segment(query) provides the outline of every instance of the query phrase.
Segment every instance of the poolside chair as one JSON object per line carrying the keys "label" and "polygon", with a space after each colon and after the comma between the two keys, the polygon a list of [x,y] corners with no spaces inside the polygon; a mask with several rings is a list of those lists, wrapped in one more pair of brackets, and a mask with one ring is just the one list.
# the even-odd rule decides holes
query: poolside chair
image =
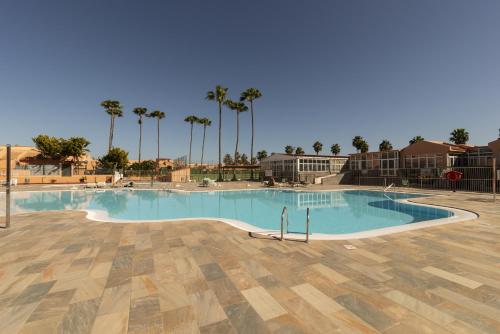
{"label": "poolside chair", "polygon": [[204,178],[204,180],[202,180],[207,183],[207,186],[211,186],[220,187],[221,185],[219,184],[214,180],[207,178],[206,177],[206,182]]}
{"label": "poolside chair", "polygon": [[277,184],[273,176],[272,178],[271,176],[270,180],[266,181],[263,182],[264,186],[269,187],[275,187]]}
{"label": "poolside chair", "polygon": [[89,183],[85,184],[84,188],[87,189],[92,189],[97,188],[97,184],[95,183]]}
{"label": "poolside chair", "polygon": [[99,188],[104,188],[106,185],[106,183],[104,182],[97,182],[96,187]]}
{"label": "poolside chair", "polygon": [[200,184],[198,185],[201,187],[208,187],[211,180],[208,178],[204,178]]}
{"label": "poolside chair", "polygon": [[[17,186],[18,182],[17,178],[12,178],[10,184],[12,186]],[[7,186],[7,180],[3,180],[1,184],[5,186]]]}

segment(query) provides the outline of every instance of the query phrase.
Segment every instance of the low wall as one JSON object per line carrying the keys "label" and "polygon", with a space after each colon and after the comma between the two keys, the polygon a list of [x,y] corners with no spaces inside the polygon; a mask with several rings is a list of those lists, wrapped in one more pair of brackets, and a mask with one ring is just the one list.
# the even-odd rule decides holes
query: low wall
{"label": "low wall", "polygon": [[190,178],[190,168],[183,168],[185,169],[181,169],[173,171],[164,176],[161,177],[161,181],[170,182],[189,182]]}
{"label": "low wall", "polygon": [[[65,184],[88,183],[105,182],[109,183],[113,181],[113,175],[96,175],[74,176],[48,176],[21,176],[17,177],[13,176],[13,179],[17,179],[17,184]],[[0,176],[0,181],[5,181],[6,177],[4,176]]]}
{"label": "low wall", "polygon": [[[26,170],[12,169],[11,172],[12,172],[12,176],[13,178],[20,177],[30,176],[31,175],[31,171],[30,170]],[[0,168],[0,177],[3,176],[5,176],[7,172],[5,168]]]}

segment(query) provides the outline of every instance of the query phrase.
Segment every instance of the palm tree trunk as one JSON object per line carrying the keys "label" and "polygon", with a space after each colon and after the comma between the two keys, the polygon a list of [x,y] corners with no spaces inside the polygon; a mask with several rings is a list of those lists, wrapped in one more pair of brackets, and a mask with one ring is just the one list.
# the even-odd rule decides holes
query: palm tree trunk
{"label": "palm tree trunk", "polygon": [[114,119],[113,115],[110,115],[110,130],[109,137],[108,152],[110,151],[112,147],[113,133],[114,124]]}
{"label": "palm tree trunk", "polygon": [[218,166],[218,181],[221,182],[223,181],[222,176],[221,170],[222,166],[221,161],[221,153],[222,149],[221,144],[221,131],[222,125],[221,127],[222,117],[222,106],[220,102],[219,103],[219,129],[218,148],[219,161]]}
{"label": "palm tree trunk", "polygon": [[[237,110],[237,127],[236,138],[236,142],[234,158],[234,164],[237,165],[238,143],[239,145],[239,113]],[[234,167],[233,170],[233,181],[236,181],[236,171]]]}
{"label": "palm tree trunk", "polygon": [[202,146],[201,159],[201,167],[203,167],[204,153],[205,140],[206,130],[206,125],[204,125],[203,138]]}
{"label": "palm tree trunk", "polygon": [[192,145],[193,126],[193,122],[191,122],[190,136],[189,153],[189,162],[188,166],[190,167],[191,163],[191,159]]}
{"label": "palm tree trunk", "polygon": [[[252,134],[251,135],[251,157],[250,164],[253,165],[253,161],[254,143],[254,121],[253,104],[253,100],[250,100],[251,121]],[[254,175],[254,171],[252,167],[251,172],[251,178],[253,181]]]}
{"label": "palm tree trunk", "polygon": [[139,145],[138,160],[140,164],[141,162],[141,155],[142,139],[142,116],[141,116],[139,121],[140,129],[139,141]]}
{"label": "palm tree trunk", "polygon": [[158,171],[160,171],[160,120],[158,117],[157,122],[157,159]]}

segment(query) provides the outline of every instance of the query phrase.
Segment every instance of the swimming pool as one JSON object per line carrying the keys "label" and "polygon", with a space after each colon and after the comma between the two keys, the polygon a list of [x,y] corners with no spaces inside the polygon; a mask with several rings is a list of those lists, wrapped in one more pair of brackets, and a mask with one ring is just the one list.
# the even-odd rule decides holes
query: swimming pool
{"label": "swimming pool", "polygon": [[300,191],[271,189],[267,190],[220,191],[189,192],[177,191],[143,190],[67,191],[21,192],[13,193],[13,213],[35,211],[58,210],[84,210],[88,212],[88,218],[101,221],[120,222],[163,221],[195,218],[220,220],[248,231],[262,232],[279,230],[282,207],[287,206],[289,223],[288,232],[305,233],[306,209],[310,208],[311,229],[312,235],[322,239],[329,235],[340,235],[354,237],[375,234],[371,231],[387,232],[400,230],[404,227],[417,227],[419,223],[439,222],[450,221],[468,214],[457,210],[411,204],[405,200],[425,196],[418,194],[356,190],[332,191]]}

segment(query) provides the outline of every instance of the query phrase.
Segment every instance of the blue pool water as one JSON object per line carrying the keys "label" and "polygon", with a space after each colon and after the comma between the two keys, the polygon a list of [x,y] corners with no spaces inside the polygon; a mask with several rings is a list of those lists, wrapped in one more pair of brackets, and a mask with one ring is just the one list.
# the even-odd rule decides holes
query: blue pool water
{"label": "blue pool water", "polygon": [[453,216],[452,212],[442,209],[401,203],[393,200],[420,197],[424,195],[352,190],[328,192],[300,192],[280,190],[230,191],[196,192],[189,193],[151,190],[108,190],[99,192],[84,191],[20,192],[13,194],[13,212],[80,209],[105,211],[110,218],[128,220],[153,220],[203,217],[236,219],[263,229],[279,230],[281,212],[284,205],[288,210],[290,232],[305,232],[306,208],[310,208],[311,233],[346,234],[448,217]]}

